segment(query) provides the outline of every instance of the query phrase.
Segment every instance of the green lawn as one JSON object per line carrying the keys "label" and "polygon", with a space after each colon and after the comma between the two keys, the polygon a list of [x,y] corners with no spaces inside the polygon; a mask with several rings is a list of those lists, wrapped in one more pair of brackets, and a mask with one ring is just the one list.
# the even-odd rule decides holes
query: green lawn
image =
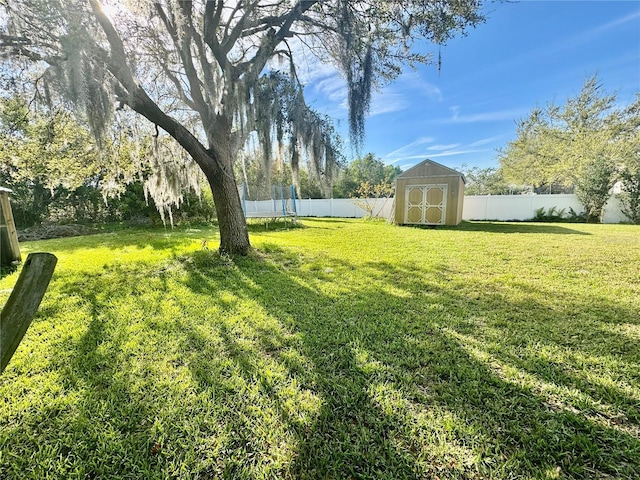
{"label": "green lawn", "polygon": [[[57,270],[38,315],[0,381],[0,479],[284,478],[381,479],[441,478],[640,478],[640,228],[616,225],[466,223],[457,228],[415,229],[364,221],[304,219],[302,228],[275,231],[256,225],[251,237],[256,250],[249,258],[226,258],[201,247],[205,238],[215,249],[215,229],[136,230],[22,244],[23,251],[51,251],[59,257]],[[18,276],[13,274],[0,279],[0,304],[4,303]]]}

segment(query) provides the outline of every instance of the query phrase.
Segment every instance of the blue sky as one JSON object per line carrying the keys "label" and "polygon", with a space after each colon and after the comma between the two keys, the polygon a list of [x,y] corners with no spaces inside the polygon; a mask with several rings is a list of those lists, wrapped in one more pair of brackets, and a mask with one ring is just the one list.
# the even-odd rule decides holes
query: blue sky
{"label": "blue sky", "polygon": [[[439,74],[436,66],[425,66],[415,71],[408,70],[398,79],[373,96],[372,108],[366,124],[367,134],[362,153],[372,152],[386,163],[399,165],[403,170],[427,157],[455,169],[464,164],[483,168],[498,166],[496,150],[515,137],[515,121],[524,117],[536,106],[543,106],[551,101],[562,103],[579,92],[586,78],[597,73],[606,92],[617,92],[619,104],[629,104],[640,90],[640,1],[522,1],[518,3],[494,3],[487,6],[488,17],[485,23],[469,31],[467,36],[454,39],[441,49],[442,67]],[[307,99],[319,111],[328,114],[338,121],[340,132],[347,138],[346,90],[343,82],[331,68],[319,67],[310,76],[305,92]],[[351,148],[346,149],[348,159],[352,158]],[[437,47],[430,47],[431,51],[437,56]]]}

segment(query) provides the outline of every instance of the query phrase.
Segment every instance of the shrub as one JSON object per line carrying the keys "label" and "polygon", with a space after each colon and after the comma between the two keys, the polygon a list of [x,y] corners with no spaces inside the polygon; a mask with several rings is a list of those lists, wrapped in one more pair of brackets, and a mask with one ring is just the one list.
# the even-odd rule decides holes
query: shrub
{"label": "shrub", "polygon": [[623,214],[634,224],[640,224],[640,168],[634,172],[631,168],[626,168],[621,171],[620,176],[622,183],[622,192],[618,197],[621,202],[621,209]]}
{"label": "shrub", "polygon": [[586,166],[582,174],[576,180],[576,196],[585,208],[587,221],[596,223],[600,222],[603,213],[604,207],[610,197],[610,191],[614,182],[615,167],[613,163],[603,158],[598,158]]}
{"label": "shrub", "polygon": [[535,210],[534,218],[530,221],[539,222],[567,222],[574,223],[586,221],[586,215],[584,212],[578,213],[572,208],[570,206],[568,214],[564,208],[560,209],[554,206],[547,211],[542,207]]}
{"label": "shrub", "polygon": [[366,218],[374,218],[378,216],[383,206],[380,206],[376,209],[377,200],[383,198],[388,199],[394,194],[394,187],[392,183],[385,180],[383,180],[376,184],[373,184],[368,181],[363,181],[356,190],[354,202],[358,207],[363,209],[367,213]]}

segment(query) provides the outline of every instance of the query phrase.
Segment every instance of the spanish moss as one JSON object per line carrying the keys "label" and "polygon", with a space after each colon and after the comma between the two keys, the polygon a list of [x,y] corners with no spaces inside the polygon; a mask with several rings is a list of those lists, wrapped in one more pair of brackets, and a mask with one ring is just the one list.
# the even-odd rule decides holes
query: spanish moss
{"label": "spanish moss", "polygon": [[[281,162],[285,151],[289,152],[289,163],[292,173],[294,186],[299,190],[299,167],[302,153],[308,162],[310,174],[323,186],[324,195],[329,196],[332,177],[341,158],[342,143],[329,118],[319,114],[306,105],[302,89],[297,83],[280,72],[273,71],[266,75],[262,76],[256,88],[252,90],[251,101],[247,105],[246,117],[249,121],[246,130],[255,131],[260,145],[262,174],[265,178],[267,191],[269,192],[274,159]],[[289,139],[289,148],[285,150],[284,139]],[[273,151],[274,141],[277,146],[277,152]]]}

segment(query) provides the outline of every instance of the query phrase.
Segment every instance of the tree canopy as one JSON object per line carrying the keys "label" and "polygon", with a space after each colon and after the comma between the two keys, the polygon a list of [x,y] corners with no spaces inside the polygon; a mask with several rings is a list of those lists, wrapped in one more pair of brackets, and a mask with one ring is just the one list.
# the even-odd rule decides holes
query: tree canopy
{"label": "tree canopy", "polygon": [[622,107],[618,106],[616,95],[606,93],[595,75],[586,80],[578,95],[568,98],[563,106],[552,103],[543,108],[535,108],[528,116],[517,123],[516,139],[510,142],[499,154],[499,159],[505,179],[510,182],[535,186],[557,184],[575,187],[577,194],[586,208],[588,217],[597,219],[600,215],[619,170],[638,163],[638,137],[640,130],[640,95],[629,105]]}
{"label": "tree canopy", "polygon": [[501,195],[522,193],[525,188],[519,185],[509,184],[504,180],[502,169],[491,167],[479,168],[481,167],[469,167],[464,163],[460,170],[464,175],[466,180],[465,191],[465,195]]}
{"label": "tree canopy", "polygon": [[357,158],[343,168],[338,177],[337,182],[334,184],[333,193],[334,198],[349,198],[357,195],[357,191],[363,182],[367,182],[372,185],[377,185],[381,183],[391,183],[396,176],[401,173],[401,169],[397,166],[389,165],[385,165],[381,159],[377,157],[372,153],[368,153],[362,157]]}
{"label": "tree canopy", "polygon": [[[291,143],[291,163],[294,168],[302,150],[318,165],[332,163],[337,147],[327,121],[306,106],[297,69],[304,57],[332,63],[344,75],[348,88],[350,131],[355,140],[362,137],[373,86],[397,77],[404,65],[429,62],[432,58],[417,48],[419,38],[440,44],[482,20],[480,0],[414,0],[392,1],[315,0],[161,1],[133,0],[104,3],[98,0],[31,0],[27,2],[0,1],[3,12],[0,39],[7,85],[15,84],[27,71],[33,80],[34,98],[49,102],[55,94],[85,111],[86,119],[99,139],[117,109],[130,109],[163,130],[179,144],[204,173],[212,189],[220,230],[222,252],[245,253],[250,246],[233,171],[238,151],[255,134],[269,156],[271,139],[288,137]],[[268,73],[280,69],[282,76]]]}

